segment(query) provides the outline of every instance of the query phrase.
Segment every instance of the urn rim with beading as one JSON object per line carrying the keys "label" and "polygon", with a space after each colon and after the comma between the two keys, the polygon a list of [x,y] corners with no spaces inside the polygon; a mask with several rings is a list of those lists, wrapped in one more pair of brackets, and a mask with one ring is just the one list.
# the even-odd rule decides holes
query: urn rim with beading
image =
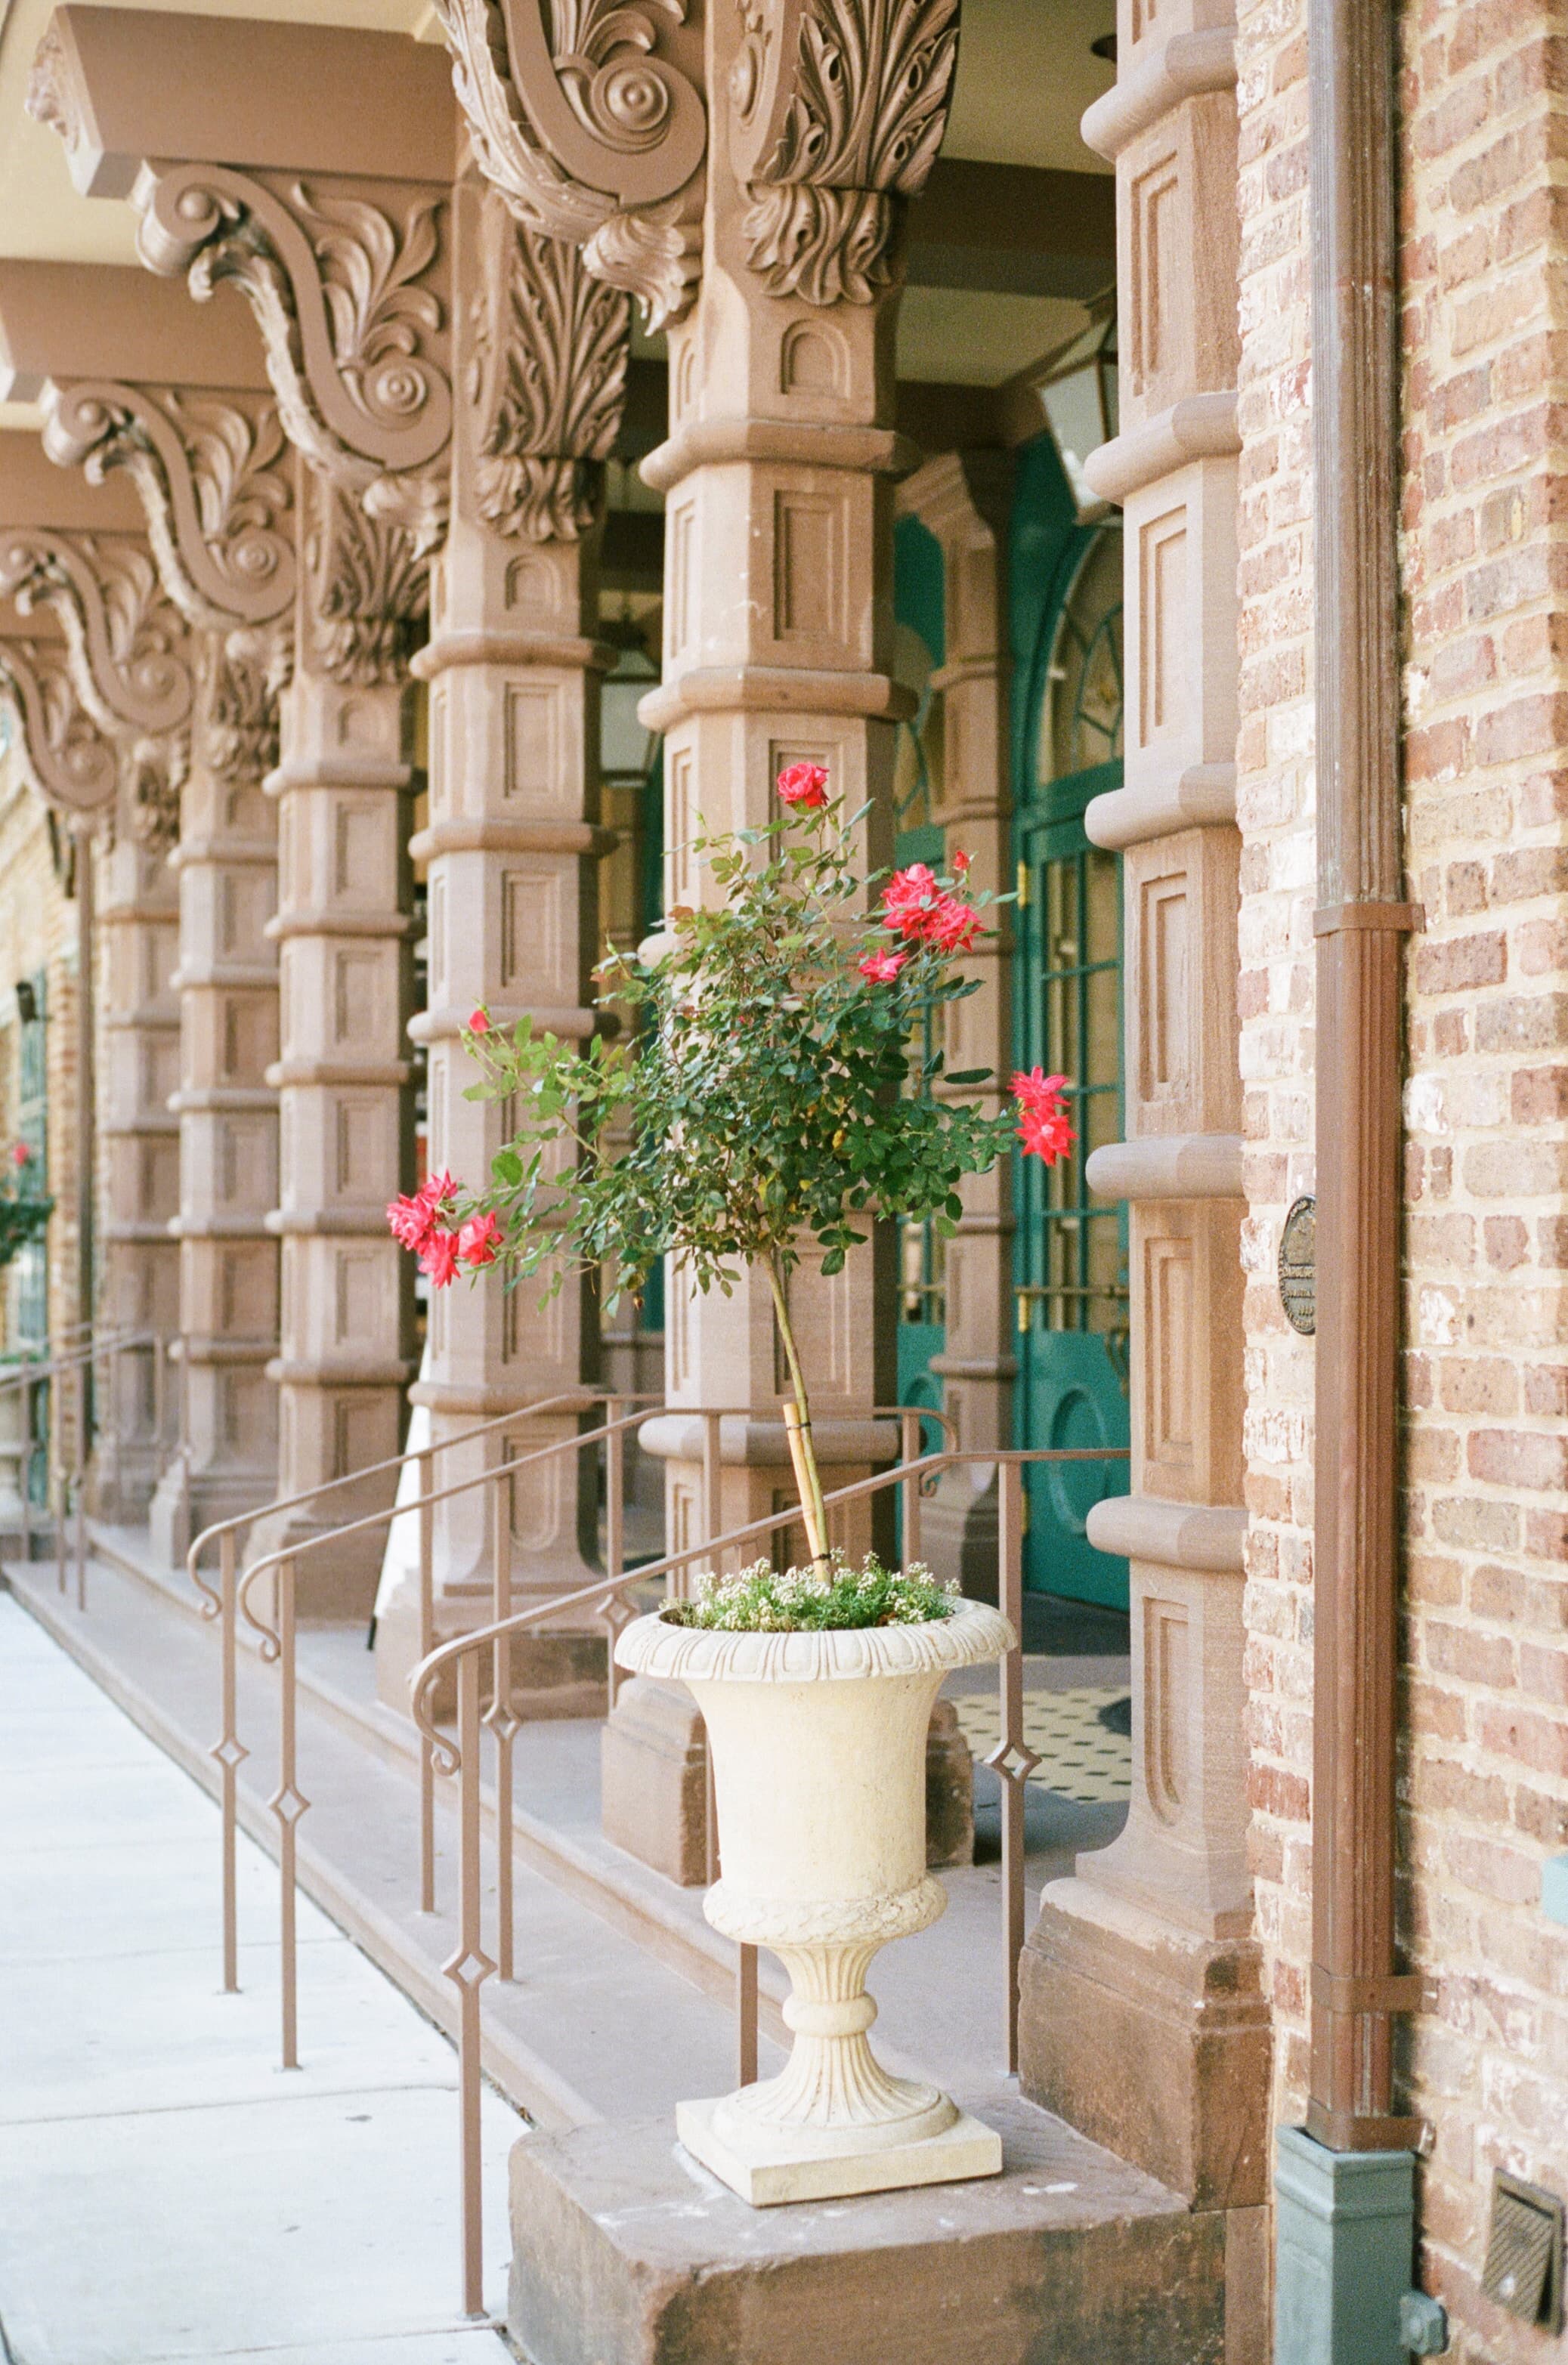
{"label": "urn rim with beading", "polygon": [[637,1618],[623,1630],[615,1645],[615,1663],[631,1673],[671,1680],[773,1683],[860,1680],[938,1674],[995,1660],[1014,1647],[1016,1638],[1008,1620],[989,1605],[960,1598],[948,1617],[907,1624],[806,1631],[716,1630],[676,1625],[655,1611]]}

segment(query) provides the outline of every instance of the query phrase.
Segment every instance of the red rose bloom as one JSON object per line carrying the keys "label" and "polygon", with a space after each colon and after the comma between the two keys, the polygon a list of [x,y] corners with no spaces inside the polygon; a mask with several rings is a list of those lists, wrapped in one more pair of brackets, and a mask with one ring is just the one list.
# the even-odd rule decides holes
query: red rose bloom
{"label": "red rose bloom", "polygon": [[477,1006],[471,1014],[467,1023],[468,1031],[476,1035],[483,1035],[490,1031],[490,1022],[487,1013],[482,1006]]}
{"label": "red rose bloom", "polygon": [[440,1288],[450,1285],[456,1278],[460,1247],[460,1236],[455,1232],[436,1227],[429,1236],[420,1255],[420,1268],[430,1279],[433,1287]]}
{"label": "red rose bloom", "polygon": [[787,768],[778,776],[777,788],[780,800],[789,805],[809,811],[820,810],[826,805],[828,775],[824,768],[810,762],[799,762]]}
{"label": "red rose bloom", "polygon": [[458,1237],[459,1253],[468,1267],[476,1269],[495,1262],[497,1248],[504,1237],[496,1216],[491,1211],[465,1224]]}
{"label": "red rose bloom", "polygon": [[908,955],[890,953],[872,953],[864,957],[857,965],[859,973],[869,981],[875,982],[892,982],[907,961]]}
{"label": "red rose bloom", "polygon": [[1021,1110],[1017,1131],[1025,1155],[1038,1156],[1049,1165],[1066,1154],[1076,1136],[1070,1122],[1063,1094],[1067,1079],[1060,1075],[1047,1076],[1038,1065],[1031,1070],[1014,1073],[1010,1089]]}

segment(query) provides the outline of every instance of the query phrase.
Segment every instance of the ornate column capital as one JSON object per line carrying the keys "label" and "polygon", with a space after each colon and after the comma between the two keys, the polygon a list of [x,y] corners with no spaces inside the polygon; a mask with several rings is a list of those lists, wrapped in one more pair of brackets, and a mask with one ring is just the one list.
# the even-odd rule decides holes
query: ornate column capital
{"label": "ornate column capital", "polygon": [[732,168],[751,196],[743,227],[748,261],[772,296],[795,297],[816,306],[871,303],[893,280],[902,202],[921,190],[944,137],[958,42],[960,0],[738,0],[744,36],[728,77]]}
{"label": "ornate column capital", "polygon": [[629,341],[626,296],[591,277],[578,248],[523,227],[499,193],[488,187],[479,195],[473,289],[459,332],[465,338],[465,408],[475,511],[496,532],[538,542],[577,540],[596,522],[600,507],[603,463],[612,451],[623,408]]}
{"label": "ornate column capital", "polygon": [[301,461],[299,473],[300,579],[298,657],[301,667],[325,673],[342,687],[393,687],[404,681],[429,614],[431,556],[420,536],[370,510],[335,478]]}
{"label": "ornate column capital", "polygon": [[689,310],[699,276],[708,116],[702,92],[702,0],[436,0],[454,62],[454,82],[480,167],[524,226],[581,247],[590,275],[641,299],[650,329],[659,330]]}

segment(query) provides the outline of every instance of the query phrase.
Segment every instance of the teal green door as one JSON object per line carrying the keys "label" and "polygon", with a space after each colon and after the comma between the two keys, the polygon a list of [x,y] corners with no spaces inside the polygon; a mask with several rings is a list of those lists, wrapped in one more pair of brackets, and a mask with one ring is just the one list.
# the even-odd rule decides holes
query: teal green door
{"label": "teal green door", "polygon": [[[1074,530],[1062,538],[1049,587],[1014,583],[1033,607],[1020,621],[1031,628],[1015,732],[1015,1046],[1019,1066],[1066,1075],[1076,1139],[1070,1154],[1052,1167],[1020,1156],[1015,1168],[1016,1432],[1022,1444],[1058,1449],[1128,1444],[1126,1230],[1124,1208],[1092,1199],[1083,1174],[1089,1153],[1123,1134],[1121,858],[1091,844],[1082,827],[1085,807],[1122,780],[1121,532],[1114,523]],[[1028,1472],[1025,1582],[1030,1589],[1126,1608],[1126,1562],[1094,1550],[1085,1530],[1093,1503],[1127,1489],[1126,1463],[1032,1466]]]}

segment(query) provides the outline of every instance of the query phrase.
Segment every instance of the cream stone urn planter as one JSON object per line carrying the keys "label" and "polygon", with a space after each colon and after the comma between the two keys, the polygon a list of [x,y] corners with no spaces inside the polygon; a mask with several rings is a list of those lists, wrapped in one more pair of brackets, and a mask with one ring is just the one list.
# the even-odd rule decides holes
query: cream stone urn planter
{"label": "cream stone urn planter", "polygon": [[932,2085],[890,2075],[868,2042],[877,2008],[864,1983],[877,1949],[933,1924],[946,1909],[946,1891],[925,1870],[924,1744],[936,1693],[949,1670],[995,1659],[1014,1645],[1011,1627],[994,1609],[964,1600],[945,1620],[846,1631],[773,1632],[699,1630],[644,1616],[623,1630],[615,1654],[622,1667],[689,1685],[705,1718],[713,1766],[722,1877],[705,1899],[706,1919],[722,1934],[777,1953],[792,1979],[783,2012],[795,2042],[782,2075],[724,2096],[678,2104],[676,2131],[689,2152],[754,2206],[990,2176],[1002,2169],[1001,2140]]}

